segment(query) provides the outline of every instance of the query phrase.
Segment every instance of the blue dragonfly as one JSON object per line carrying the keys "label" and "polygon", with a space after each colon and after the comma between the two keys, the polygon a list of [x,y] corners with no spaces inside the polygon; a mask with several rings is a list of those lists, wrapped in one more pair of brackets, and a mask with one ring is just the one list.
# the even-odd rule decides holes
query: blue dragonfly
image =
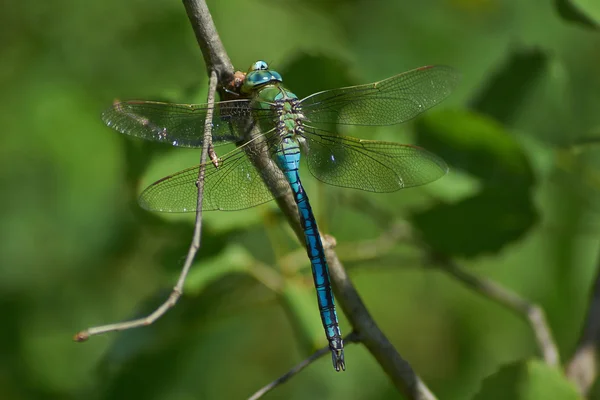
{"label": "blue dragonfly", "polygon": [[[237,148],[220,158],[212,151],[211,161],[206,163],[203,210],[238,210],[256,206],[292,192],[304,232],[307,253],[310,260],[321,318],[332,356],[335,371],[345,370],[343,342],[338,322],[327,262],[319,232],[308,198],[301,183],[299,171],[301,153],[305,154],[310,172],[319,180],[332,185],[374,192],[391,192],[432,182],[446,174],[448,169],[444,161],[432,153],[415,146],[381,141],[363,140],[334,133],[335,125],[393,125],[409,120],[445,99],[456,86],[459,76],[453,69],[443,66],[426,66],[403,73],[375,83],[323,91],[301,99],[283,86],[281,75],[262,61],[257,61],[250,67],[241,87],[241,98],[216,103],[214,107],[212,138],[214,144],[235,143]],[[123,134],[180,147],[200,148],[203,144],[203,125],[210,106],[141,101],[117,102],[101,116],[105,123]],[[142,207],[148,210],[167,212],[196,212],[198,165],[159,180],[144,190],[139,200]],[[264,173],[265,165],[272,167],[269,174]],[[260,159],[268,164],[257,165],[255,159]],[[249,135],[249,130],[259,131],[259,135]]]}

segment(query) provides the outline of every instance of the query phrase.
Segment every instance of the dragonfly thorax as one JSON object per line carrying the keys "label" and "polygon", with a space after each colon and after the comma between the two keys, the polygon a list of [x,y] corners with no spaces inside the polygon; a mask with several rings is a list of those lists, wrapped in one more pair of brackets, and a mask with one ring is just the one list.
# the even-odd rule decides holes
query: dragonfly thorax
{"label": "dragonfly thorax", "polygon": [[277,131],[281,137],[292,137],[301,136],[304,130],[303,126],[303,122],[305,119],[299,104],[298,99],[294,98],[293,99],[277,100],[272,106],[277,115],[276,122]]}
{"label": "dragonfly thorax", "polygon": [[263,106],[268,106],[271,110],[273,114],[273,121],[279,137],[295,137],[302,134],[304,130],[303,122],[306,118],[302,112],[302,108],[298,99],[295,94],[279,85],[272,85],[261,90],[258,94],[258,99],[262,102]]}
{"label": "dragonfly thorax", "polygon": [[[263,87],[256,91],[255,100],[257,108],[265,109],[269,109],[273,116],[272,122],[276,130],[279,137],[295,137],[303,133],[303,122],[306,118],[302,111],[301,104],[296,95],[279,84],[271,84]],[[265,131],[270,129],[264,126]]]}
{"label": "dragonfly thorax", "polygon": [[303,130],[302,122],[305,118],[302,112],[299,100],[295,94],[283,87],[281,75],[275,71],[270,70],[268,64],[263,61],[256,61],[249,69],[242,87],[242,93],[248,94],[252,94],[257,108],[270,110],[273,114],[274,118],[273,122],[277,132],[280,137],[294,137],[301,134]]}

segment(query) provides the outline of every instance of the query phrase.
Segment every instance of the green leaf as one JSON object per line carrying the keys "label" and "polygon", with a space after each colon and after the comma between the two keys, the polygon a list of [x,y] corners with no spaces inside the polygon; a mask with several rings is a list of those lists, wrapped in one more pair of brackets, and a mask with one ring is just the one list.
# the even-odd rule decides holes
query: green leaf
{"label": "green leaf", "polygon": [[577,7],[573,4],[574,2],[570,0],[556,0],[555,2],[556,8],[560,16],[567,21],[574,22],[578,23],[586,27],[595,29],[598,27],[597,23],[590,18]]}
{"label": "green leaf", "polygon": [[462,170],[480,179],[483,186],[494,187],[504,187],[508,185],[515,189],[519,187],[523,190],[528,189],[534,183],[534,176],[527,156],[520,144],[497,122],[492,118],[466,110],[445,110],[429,113],[417,122],[418,141],[420,145],[440,156],[449,164],[451,170],[456,169]]}
{"label": "green leaf", "polygon": [[563,400],[581,400],[582,398],[564,375],[557,370],[538,360],[530,360],[516,363],[502,368],[497,372],[484,380],[480,391],[472,400],[538,400],[542,399]]}
{"label": "green leaf", "polygon": [[596,23],[596,25],[600,25],[600,3],[595,0],[571,0],[574,6],[578,8],[582,12]]}
{"label": "green leaf", "polygon": [[285,281],[285,285],[281,294],[282,304],[298,340],[299,347],[304,354],[309,355],[317,349],[327,345],[320,320],[315,294],[314,287],[303,284],[302,281],[296,278],[288,277]]}
{"label": "green leaf", "polygon": [[[474,257],[482,254],[499,252],[506,245],[519,239],[534,225],[538,218],[530,198],[526,195],[517,195],[499,190],[486,190],[474,196],[452,204],[442,204],[421,213],[413,215],[412,221],[419,229],[424,240],[436,250],[448,255],[467,257]],[[440,224],[448,228],[440,230]]]}
{"label": "green leaf", "polygon": [[247,272],[247,268],[253,261],[252,257],[245,248],[237,245],[230,245],[221,253],[217,256],[199,263],[192,268],[186,280],[184,292],[189,295],[198,295],[208,286],[226,276],[233,273],[242,273]]}
{"label": "green leaf", "polygon": [[[444,158],[452,169],[460,169],[480,180],[480,191],[473,196],[454,203],[442,204],[414,215],[412,221],[419,229],[425,241],[436,250],[448,255],[471,257],[500,250],[506,245],[518,239],[530,229],[538,218],[530,195],[535,181],[529,159],[519,143],[491,118],[466,111],[444,111],[431,114],[419,121],[417,127],[419,134],[419,144]],[[440,223],[449,228],[440,230]]]}
{"label": "green leaf", "polygon": [[505,65],[497,72],[488,79],[482,92],[473,102],[473,107],[483,114],[488,115],[503,123],[510,123],[518,116],[524,105],[529,103],[529,95],[536,83],[541,77],[548,63],[548,55],[537,49],[517,51],[511,53]]}
{"label": "green leaf", "polygon": [[280,71],[285,80],[285,85],[291,89],[300,99],[311,94],[325,90],[355,85],[361,83],[351,76],[347,64],[338,59],[328,56],[303,53],[299,53],[294,59],[287,63]]}

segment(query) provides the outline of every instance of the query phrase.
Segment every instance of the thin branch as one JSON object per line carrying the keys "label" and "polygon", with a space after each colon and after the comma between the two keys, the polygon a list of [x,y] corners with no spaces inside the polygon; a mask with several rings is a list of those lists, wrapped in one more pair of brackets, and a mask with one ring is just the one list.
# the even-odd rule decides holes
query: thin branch
{"label": "thin branch", "polygon": [[198,41],[202,49],[210,76],[209,83],[208,101],[209,106],[205,122],[203,149],[200,162],[198,182],[198,198],[196,218],[194,233],[186,259],[177,283],[167,300],[148,316],[139,319],[89,328],[76,334],[73,340],[80,341],[85,341],[91,336],[108,332],[124,330],[149,325],[153,323],[175,305],[182,294],[184,283],[201,243],[202,211],[205,166],[209,153],[212,148],[212,121],[217,85],[220,79],[233,79],[233,68],[224,50],[204,1],[183,1]]}
{"label": "thin branch", "polygon": [[218,81],[222,84],[233,80],[234,72],[234,68],[221,41],[205,1],[203,0],[182,0],[202,53],[208,71],[215,71],[217,75]]}
{"label": "thin branch", "polygon": [[[262,388],[249,397],[248,400],[257,400],[280,385],[284,383],[307,367],[312,363],[323,356],[330,353],[330,349],[328,345],[314,352],[314,353],[307,358],[295,366],[283,375]],[[352,332],[344,338],[345,344],[358,343],[359,339],[358,334]]]}
{"label": "thin branch", "polygon": [[598,371],[598,361],[597,357],[598,343],[600,339],[600,256],[599,258],[595,280],[588,309],[585,326],[582,332],[576,351],[566,367],[566,374],[570,381],[574,383],[582,395],[587,395],[597,377]]}
{"label": "thin branch", "polygon": [[[512,310],[525,317],[530,325],[545,363],[554,366],[560,365],[559,353],[543,311],[541,307],[524,299],[513,292],[490,280],[473,276],[462,269],[447,256],[433,253],[427,244],[422,242],[412,231],[407,223],[403,230],[402,240],[409,242],[428,253],[437,265],[456,279],[482,295]],[[344,199],[351,205],[363,211],[367,211],[382,226],[388,226],[390,221],[394,221],[394,216],[374,207],[367,199],[357,197]]]}
{"label": "thin branch", "polygon": [[545,362],[549,365],[554,366],[558,366],[560,362],[559,353],[553,338],[543,310],[539,305],[530,302],[515,293],[488,279],[477,277],[467,272],[447,257],[441,257],[437,256],[435,260],[442,270],[448,273],[463,284],[487,298],[496,302],[525,317],[529,323],[534,333],[540,351]]}
{"label": "thin branch", "polygon": [[423,382],[416,374],[408,362],[402,358],[377,325],[367,310],[358,293],[349,278],[344,268],[331,246],[336,242],[331,236],[325,236],[326,250],[335,296],[354,329],[360,335],[361,341],[379,363],[399,391],[409,399],[424,400],[432,400],[436,399]]}
{"label": "thin branch", "polygon": [[210,75],[208,97],[207,101],[209,105],[205,122],[204,131],[204,139],[200,162],[198,181],[198,193],[197,208],[194,232],[191,244],[187,254],[185,262],[176,285],[167,300],[160,305],[156,310],[146,317],[134,320],[104,325],[96,327],[92,327],[78,333],[74,336],[74,340],[79,342],[87,340],[91,336],[109,332],[125,330],[150,325],[158,319],[174,306],[182,295],[184,283],[201,243],[202,215],[202,211],[204,184],[205,164],[208,159],[209,148],[212,146],[212,121],[215,99],[216,90],[218,81],[216,72],[212,71]]}

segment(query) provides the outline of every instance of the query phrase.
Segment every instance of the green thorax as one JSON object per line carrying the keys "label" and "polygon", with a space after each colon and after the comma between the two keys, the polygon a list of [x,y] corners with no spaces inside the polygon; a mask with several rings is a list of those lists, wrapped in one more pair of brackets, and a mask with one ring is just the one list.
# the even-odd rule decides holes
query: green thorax
{"label": "green thorax", "polygon": [[241,89],[242,94],[251,96],[254,102],[254,107],[273,111],[273,121],[279,131],[280,135],[294,135],[297,131],[304,117],[298,108],[297,103],[298,99],[296,95],[283,86],[281,75],[275,71],[269,69],[267,63],[263,61],[256,61],[250,68],[247,74]]}

